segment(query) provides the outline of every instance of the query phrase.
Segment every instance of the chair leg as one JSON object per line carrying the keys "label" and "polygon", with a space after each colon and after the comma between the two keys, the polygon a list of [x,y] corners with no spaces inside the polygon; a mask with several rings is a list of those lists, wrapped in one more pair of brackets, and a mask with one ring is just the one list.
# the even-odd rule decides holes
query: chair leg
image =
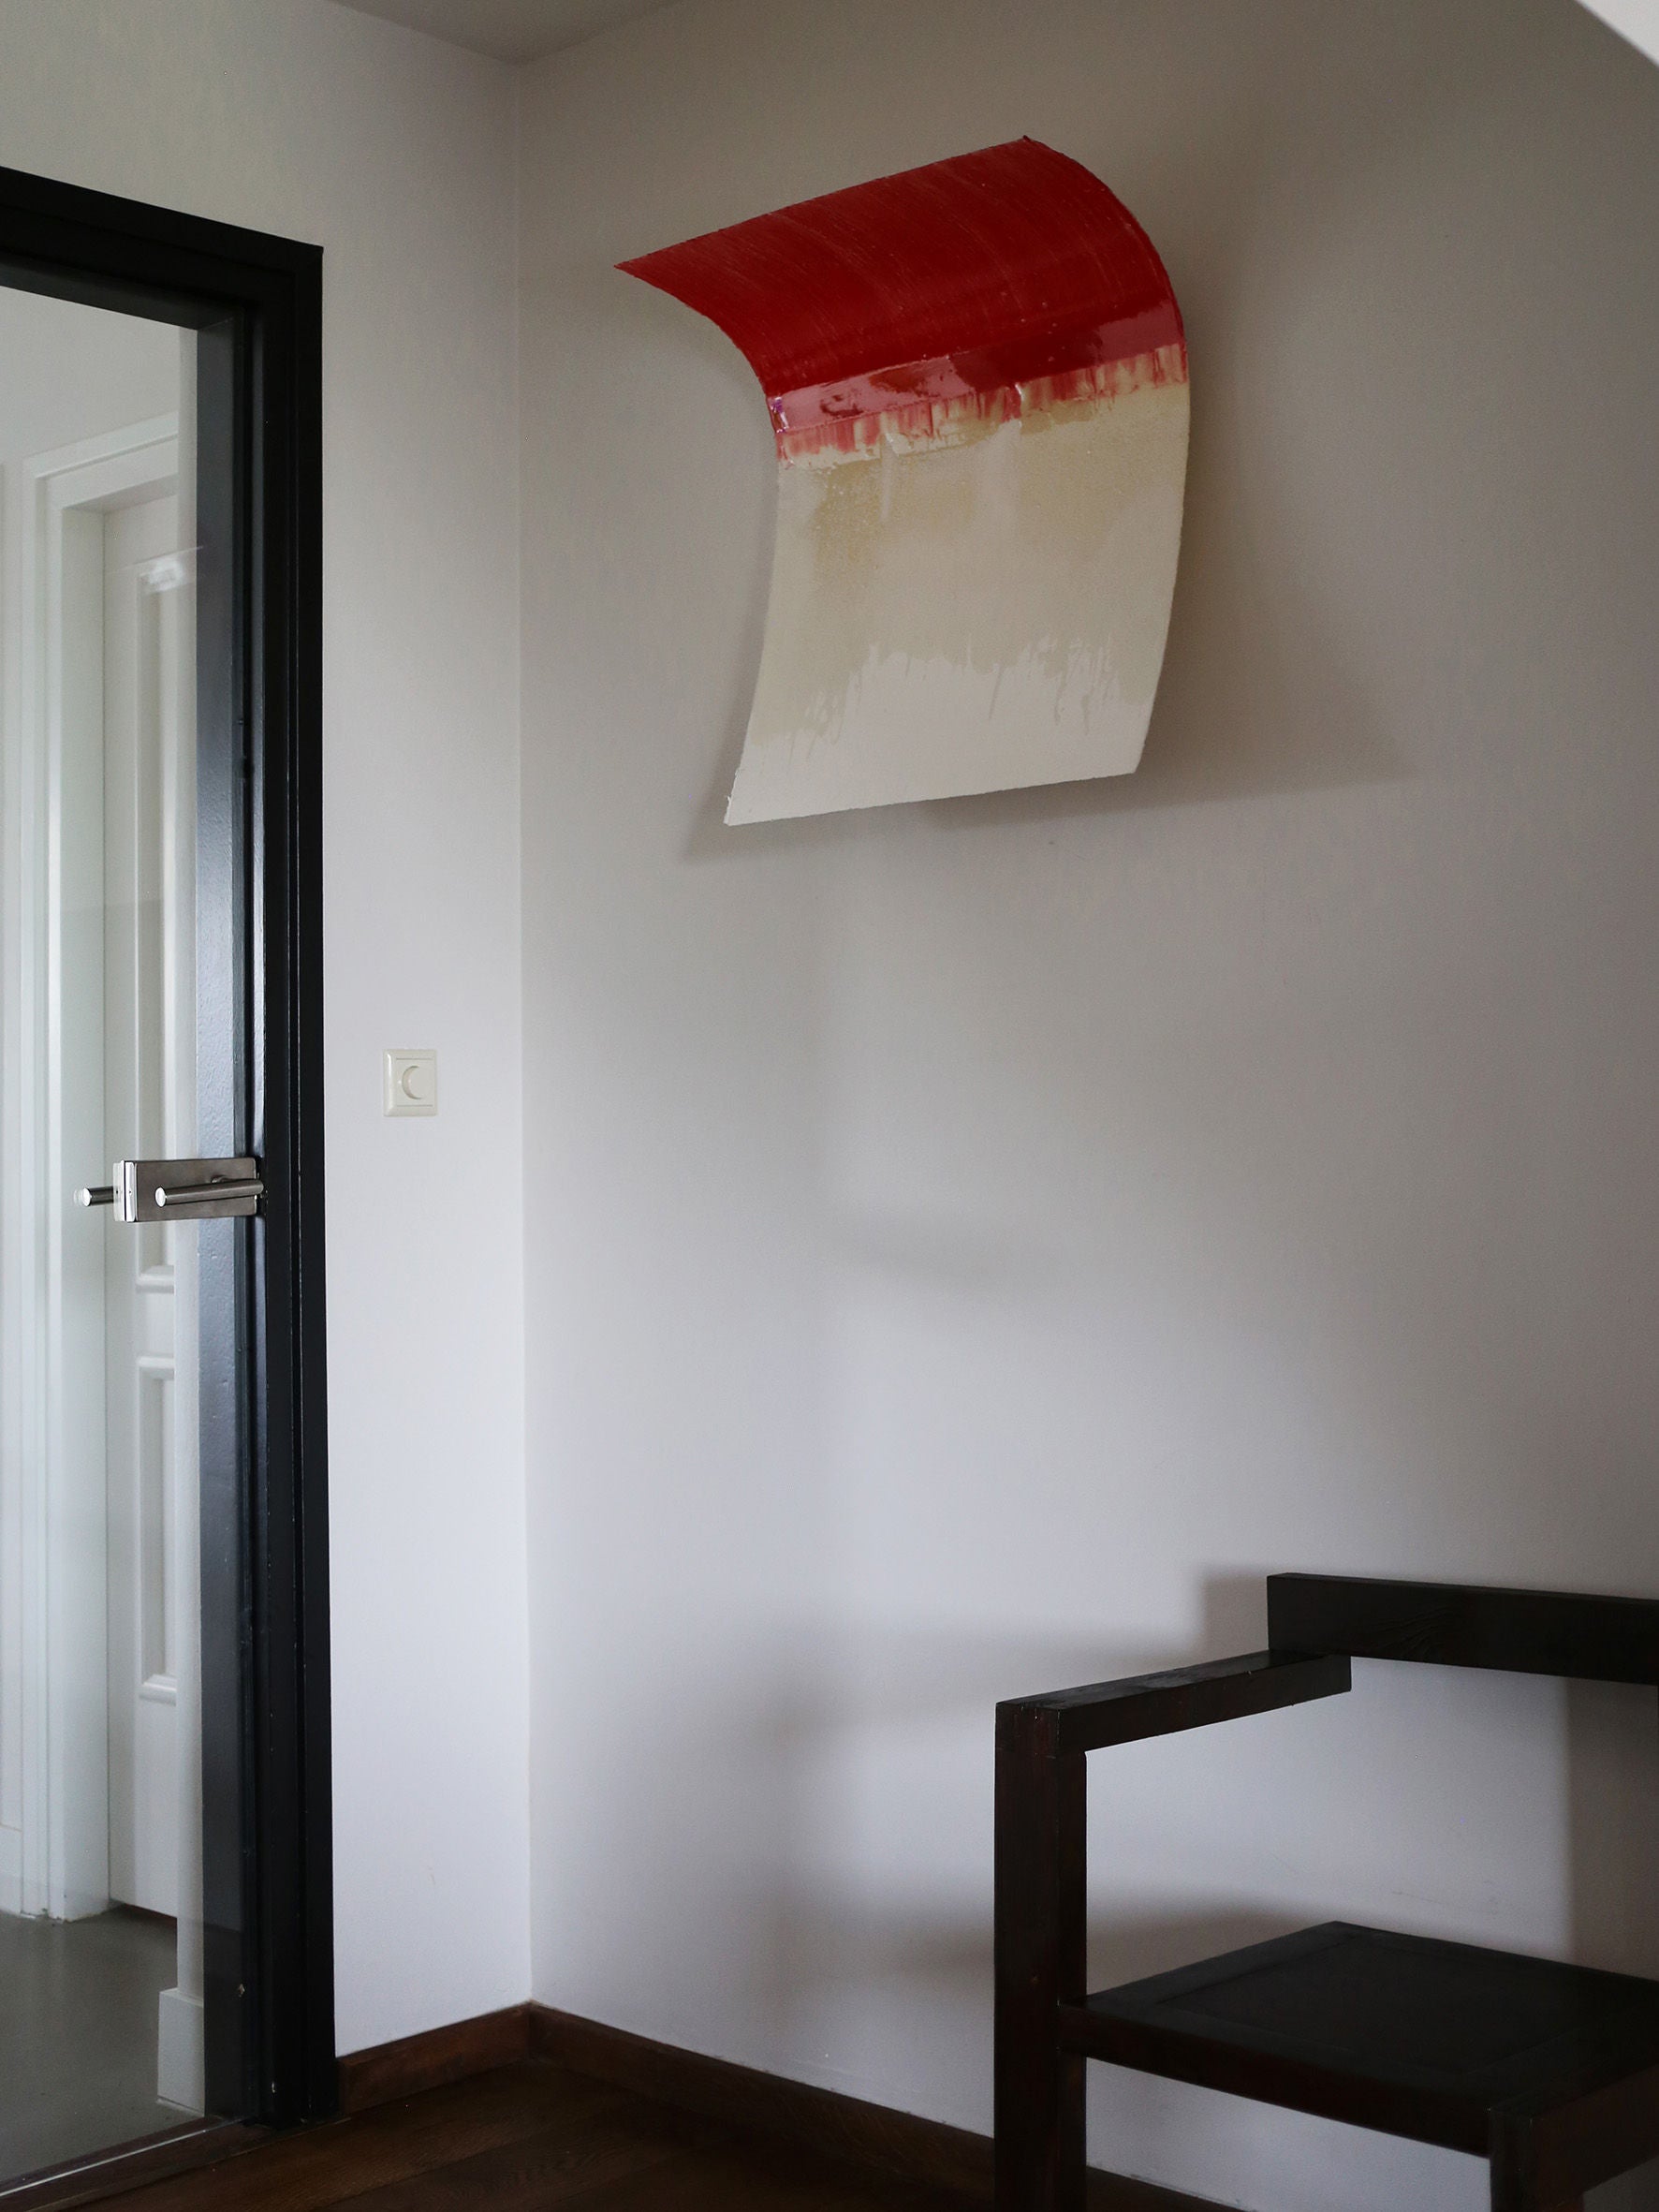
{"label": "chair leg", "polygon": [[1085,2212],[1086,2160],[1082,2060],[1050,2055],[1048,2065],[1026,2073],[1019,2116],[999,2118],[996,2131],[994,2212]]}
{"label": "chair leg", "polygon": [[1541,2205],[1534,2190],[1518,2178],[1513,2169],[1506,2165],[1501,2169],[1498,2161],[1494,2161],[1491,2170],[1490,2202],[1493,2212],[1584,2212],[1585,2200],[1582,2196]]}
{"label": "chair leg", "polygon": [[1083,2212],[1086,2167],[1083,2058],[1059,2049],[1056,2007],[1084,1995],[1086,1783],[1083,1757],[1055,1751],[1052,1715],[1039,1707],[1007,1703],[998,1711],[995,1836],[995,2212]]}

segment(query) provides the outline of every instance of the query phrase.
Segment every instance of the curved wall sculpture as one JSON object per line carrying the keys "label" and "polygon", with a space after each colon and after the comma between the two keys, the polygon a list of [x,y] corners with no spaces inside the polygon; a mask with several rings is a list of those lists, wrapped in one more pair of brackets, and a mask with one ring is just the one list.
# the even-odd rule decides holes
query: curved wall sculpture
{"label": "curved wall sculpture", "polygon": [[770,612],[751,720],[726,819],[737,823],[1122,774],[1138,763],[1162,661],[1176,574],[1187,450],[1187,358],[1181,315],[1162,262],[1134,217],[1092,172],[1041,143],[1023,139],[800,203],[621,265],[714,321],[741,349],[765,390],[778,447],[779,505]]}

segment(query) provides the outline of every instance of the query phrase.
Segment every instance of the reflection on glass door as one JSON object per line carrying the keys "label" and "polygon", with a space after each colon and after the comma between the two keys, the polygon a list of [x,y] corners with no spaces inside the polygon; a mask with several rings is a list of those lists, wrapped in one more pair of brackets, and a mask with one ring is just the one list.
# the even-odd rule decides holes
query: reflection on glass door
{"label": "reflection on glass door", "polygon": [[197,771],[193,338],[169,326],[0,288],[0,464],[5,470],[0,821],[0,2183],[192,2122],[204,2112],[197,1225],[118,1219],[111,1162],[187,1159],[197,1151]]}

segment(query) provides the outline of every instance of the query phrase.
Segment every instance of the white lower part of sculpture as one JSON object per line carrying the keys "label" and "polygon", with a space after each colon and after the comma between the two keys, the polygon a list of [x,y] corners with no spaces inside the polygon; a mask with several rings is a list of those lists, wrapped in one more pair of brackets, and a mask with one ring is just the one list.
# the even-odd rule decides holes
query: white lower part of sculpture
{"label": "white lower part of sculpture", "polygon": [[1650,58],[1659,62],[1659,0],[1585,0],[1585,5]]}
{"label": "white lower part of sculpture", "polygon": [[734,824],[1125,774],[1139,762],[1163,657],[1178,561],[1189,428],[1184,353],[1177,349],[1120,366],[1099,395],[1045,406],[1040,387],[1010,394],[1006,419],[973,414],[918,437],[888,424],[868,444],[780,459],[777,536],[765,644],[747,738],[726,818]]}

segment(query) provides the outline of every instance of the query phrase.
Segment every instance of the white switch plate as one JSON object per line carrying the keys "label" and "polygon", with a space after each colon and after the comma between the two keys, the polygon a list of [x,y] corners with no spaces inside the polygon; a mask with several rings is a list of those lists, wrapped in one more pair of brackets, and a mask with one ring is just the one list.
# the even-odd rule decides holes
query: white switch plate
{"label": "white switch plate", "polygon": [[388,1050],[384,1055],[384,1109],[386,1115],[398,1117],[436,1115],[437,1110],[437,1051],[421,1049]]}

